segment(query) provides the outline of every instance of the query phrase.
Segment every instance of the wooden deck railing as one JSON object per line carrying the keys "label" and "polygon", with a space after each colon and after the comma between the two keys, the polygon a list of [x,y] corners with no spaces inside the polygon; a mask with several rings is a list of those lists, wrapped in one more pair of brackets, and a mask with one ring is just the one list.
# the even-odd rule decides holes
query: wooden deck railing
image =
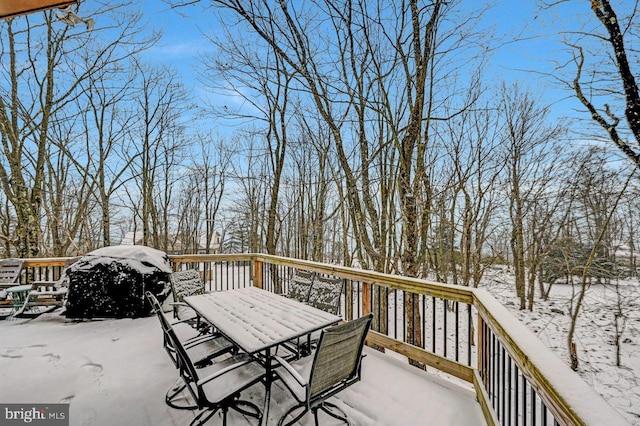
{"label": "wooden deck railing", "polygon": [[[627,421],[505,308],[484,290],[444,284],[346,267],[261,254],[239,254],[235,255],[182,255],[170,256],[174,269],[193,268],[200,270],[208,292],[253,285],[275,292],[285,292],[294,270],[305,270],[343,278],[346,284],[341,302],[341,315],[348,320],[373,311],[374,323],[367,343],[403,355],[429,368],[434,368],[473,384],[488,425],[627,425]],[[65,259],[25,259],[25,277],[54,277],[59,275]],[[411,324],[406,319],[408,309],[419,313],[419,320]]]}

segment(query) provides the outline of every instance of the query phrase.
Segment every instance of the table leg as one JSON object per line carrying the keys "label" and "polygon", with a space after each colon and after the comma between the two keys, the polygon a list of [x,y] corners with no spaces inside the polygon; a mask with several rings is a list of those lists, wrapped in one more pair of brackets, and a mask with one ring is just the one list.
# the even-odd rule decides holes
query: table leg
{"label": "table leg", "polygon": [[268,421],[269,409],[270,399],[270,395],[272,379],[271,362],[270,348],[267,347],[265,357],[265,367],[266,371],[265,380],[265,398],[263,410],[263,414],[262,418],[261,425],[266,425]]}
{"label": "table leg", "polygon": [[311,333],[307,334],[307,340],[306,351],[305,356],[306,356],[310,355],[312,351],[311,342]]}

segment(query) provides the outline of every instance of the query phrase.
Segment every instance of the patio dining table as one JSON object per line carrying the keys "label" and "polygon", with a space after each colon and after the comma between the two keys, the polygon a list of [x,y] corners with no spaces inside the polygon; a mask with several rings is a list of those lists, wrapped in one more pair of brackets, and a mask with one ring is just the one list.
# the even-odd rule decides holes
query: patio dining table
{"label": "patio dining table", "polygon": [[233,342],[246,353],[254,355],[265,367],[265,398],[263,412],[263,423],[267,423],[270,398],[270,389],[274,376],[271,364],[273,351],[280,344],[299,338],[309,337],[314,332],[335,324],[341,321],[341,317],[271,292],[254,287],[247,287],[186,297],[183,300],[219,332]]}

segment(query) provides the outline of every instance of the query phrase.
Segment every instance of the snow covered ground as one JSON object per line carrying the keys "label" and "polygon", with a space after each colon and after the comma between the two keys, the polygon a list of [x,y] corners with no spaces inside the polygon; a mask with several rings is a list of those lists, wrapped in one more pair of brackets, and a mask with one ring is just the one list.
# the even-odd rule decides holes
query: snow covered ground
{"label": "snow covered ground", "polygon": [[[580,362],[578,374],[633,424],[640,425],[640,286],[637,280],[632,280],[609,285],[593,285],[588,289],[582,312],[579,316],[575,338]],[[548,302],[536,299],[533,311],[519,311],[512,274],[505,270],[495,269],[485,276],[484,287],[502,303],[550,348],[567,363],[569,359],[566,338],[570,323],[570,304],[575,293],[571,285],[557,284],[553,285]],[[626,327],[621,339],[621,367],[616,367],[615,324],[615,315],[619,299],[622,303],[622,312],[626,317]]]}
{"label": "snow covered ground", "polygon": [[[70,425],[139,426],[187,425],[193,418],[194,412],[171,409],[164,402],[164,394],[177,377],[177,372],[162,347],[162,334],[156,317],[147,318],[78,322],[68,322],[57,313],[49,313],[32,320],[0,321],[0,403],[70,403]],[[334,401],[346,412],[354,425],[481,425],[485,423],[474,392],[468,388],[411,367],[405,361],[367,349],[367,355],[363,362],[363,380],[340,393]],[[273,392],[268,424],[275,424],[292,400],[283,390],[276,387]],[[243,397],[261,405],[264,395],[260,384],[243,393]],[[230,413],[229,424],[256,424],[255,420],[248,421],[236,413]],[[321,424],[327,426],[343,424],[321,413]],[[307,415],[300,421],[301,425],[313,425],[313,416]],[[221,424],[220,419],[210,421],[211,425]]]}

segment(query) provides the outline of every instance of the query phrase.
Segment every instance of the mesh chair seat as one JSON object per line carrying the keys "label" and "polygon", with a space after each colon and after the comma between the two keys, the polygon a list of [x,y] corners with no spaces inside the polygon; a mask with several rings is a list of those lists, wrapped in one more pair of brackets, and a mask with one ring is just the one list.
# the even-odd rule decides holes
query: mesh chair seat
{"label": "mesh chair seat", "polygon": [[211,358],[216,357],[224,353],[235,351],[234,344],[227,339],[219,335],[213,335],[203,334],[189,325],[184,323],[180,323],[171,325],[179,340],[184,343],[186,349],[191,359],[196,360],[196,364],[201,365],[205,365],[209,363]]}
{"label": "mesh chair seat", "polygon": [[180,320],[192,320],[198,317],[194,310],[183,302],[182,302],[172,304],[174,318]]}
{"label": "mesh chair seat", "polygon": [[[300,385],[291,374],[280,374],[279,378],[292,394],[297,401],[305,401],[306,395],[306,388]],[[313,363],[313,357],[306,357],[298,359],[288,363],[297,373],[301,378],[309,378]]]}
{"label": "mesh chair seat", "polygon": [[[246,354],[239,354],[221,361],[217,361],[208,366],[198,369],[199,377],[204,377],[202,387],[208,401],[214,404],[218,404],[236,393],[238,389],[245,389],[260,380],[265,373],[265,368]],[[205,381],[208,376],[215,374],[226,368],[235,366],[239,363],[246,363],[231,373],[223,374],[218,378],[207,382]]]}

